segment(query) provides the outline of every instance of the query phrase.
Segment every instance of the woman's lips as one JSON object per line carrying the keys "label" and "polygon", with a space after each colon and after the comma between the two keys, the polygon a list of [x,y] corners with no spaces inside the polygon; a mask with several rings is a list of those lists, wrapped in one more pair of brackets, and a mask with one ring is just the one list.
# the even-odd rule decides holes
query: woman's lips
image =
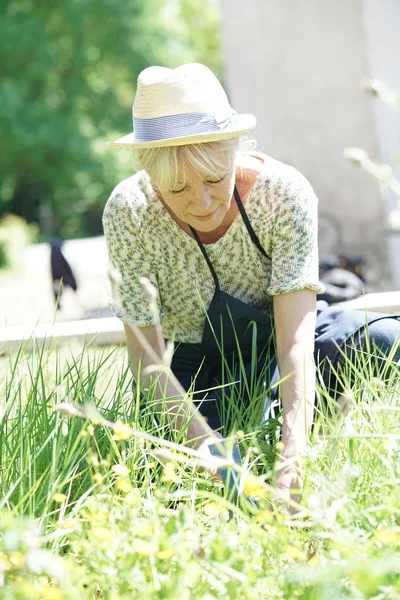
{"label": "woman's lips", "polygon": [[197,215],[191,214],[192,217],[198,220],[204,221],[207,220],[211,219],[214,215],[216,213],[217,209],[216,208],[213,212],[205,215]]}

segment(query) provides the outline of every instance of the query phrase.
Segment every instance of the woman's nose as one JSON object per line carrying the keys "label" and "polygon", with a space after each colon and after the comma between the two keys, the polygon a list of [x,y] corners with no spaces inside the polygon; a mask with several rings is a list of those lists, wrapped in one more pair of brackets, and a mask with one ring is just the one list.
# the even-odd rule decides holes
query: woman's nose
{"label": "woman's nose", "polygon": [[199,208],[203,208],[201,209],[208,208],[212,203],[212,199],[207,186],[203,186],[196,199],[196,206]]}

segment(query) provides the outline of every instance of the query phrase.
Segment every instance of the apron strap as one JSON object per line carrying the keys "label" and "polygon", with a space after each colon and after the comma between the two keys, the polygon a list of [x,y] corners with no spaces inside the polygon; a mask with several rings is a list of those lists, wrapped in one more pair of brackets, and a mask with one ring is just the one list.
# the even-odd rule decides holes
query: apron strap
{"label": "apron strap", "polygon": [[272,260],[270,256],[266,253],[253,229],[248,217],[241,200],[238,191],[235,185],[234,191],[235,199],[243,220],[251,239],[253,243],[257,248],[264,256],[270,260]]}
{"label": "apron strap", "polygon": [[[236,187],[234,189],[234,194],[236,202],[247,230],[253,243],[262,254],[267,258],[271,260],[263,248],[257,236],[252,227],[245,210]],[[190,224],[189,227],[205,259],[214,280],[216,295],[219,296],[220,292],[220,286],[218,278],[208,255],[201,241],[197,232]]]}
{"label": "apron strap", "polygon": [[218,297],[220,293],[220,286],[218,278],[208,255],[201,241],[197,232],[193,227],[189,225],[189,227],[206,261],[215,283],[215,292]]}

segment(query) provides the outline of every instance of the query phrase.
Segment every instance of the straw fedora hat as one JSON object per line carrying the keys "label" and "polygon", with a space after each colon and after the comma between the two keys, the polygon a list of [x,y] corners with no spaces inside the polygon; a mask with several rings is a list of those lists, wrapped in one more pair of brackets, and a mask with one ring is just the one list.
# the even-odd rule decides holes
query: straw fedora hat
{"label": "straw fedora hat", "polygon": [[138,78],[136,95],[132,110],[133,118],[133,132],[113,142],[107,142],[108,146],[116,148],[153,147],[172,146],[215,141],[239,136],[255,127],[256,117],[250,114],[238,114],[231,108],[224,90],[215,75],[204,65],[197,63],[189,63],[174,69],[158,66],[149,67],[142,71]]}

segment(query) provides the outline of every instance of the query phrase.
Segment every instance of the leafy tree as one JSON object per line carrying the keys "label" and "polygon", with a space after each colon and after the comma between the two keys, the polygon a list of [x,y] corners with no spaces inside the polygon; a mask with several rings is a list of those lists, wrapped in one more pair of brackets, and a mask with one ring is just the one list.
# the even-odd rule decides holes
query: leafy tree
{"label": "leafy tree", "polygon": [[101,214],[106,198],[118,180],[132,173],[129,153],[108,150],[104,142],[131,130],[130,108],[133,100],[137,76],[142,69],[152,64],[171,66],[194,60],[206,63],[217,72],[220,64],[218,22],[218,6],[214,0],[64,0],[60,2],[47,2],[43,0],[3,0],[0,9],[0,129],[2,133],[2,151],[0,155],[0,213],[11,212],[24,217],[29,221],[40,221],[46,235],[57,233],[67,237],[101,233]]}

